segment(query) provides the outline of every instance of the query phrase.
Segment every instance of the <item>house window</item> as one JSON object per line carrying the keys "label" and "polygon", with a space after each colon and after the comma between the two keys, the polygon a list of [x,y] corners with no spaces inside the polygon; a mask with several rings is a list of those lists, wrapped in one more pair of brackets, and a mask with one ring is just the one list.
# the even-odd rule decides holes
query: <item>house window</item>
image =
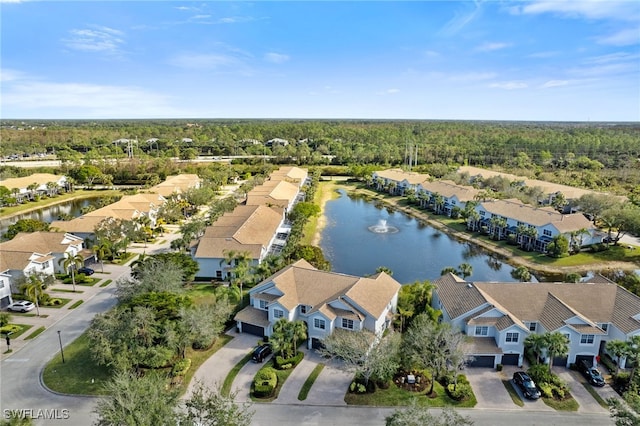
{"label": "house window", "polygon": [[545,230],[547,229],[543,230],[543,235],[546,236],[550,237],[552,236],[552,232],[549,230]]}
{"label": "house window", "polygon": [[302,314],[306,314],[307,312],[307,306],[305,305],[300,305],[300,313]]}
{"label": "house window", "polygon": [[314,321],[314,326],[316,329],[320,329],[324,330],[325,328],[325,322],[324,320],[319,318],[315,318]]}
{"label": "house window", "polygon": [[582,334],[581,337],[580,343],[583,344],[593,344],[595,336],[592,334]]}
{"label": "house window", "polygon": [[535,332],[537,328],[537,323],[535,322],[531,322],[529,325],[529,330]]}
{"label": "house window", "polygon": [[600,323],[600,327],[603,331],[607,332],[608,330],[608,323],[602,323],[601,325]]}
{"label": "house window", "polygon": [[567,342],[570,343],[571,339],[570,338],[570,334],[566,333],[568,334],[564,334],[565,337]]}
{"label": "house window", "polygon": [[48,268],[49,266],[49,261],[47,261],[42,264],[42,268],[43,270]]}
{"label": "house window", "polygon": [[488,334],[488,326],[476,326],[475,329],[475,335],[478,336],[487,336]]}
{"label": "house window", "polygon": [[481,217],[484,217],[485,215],[485,211],[480,211],[479,213]]}
{"label": "house window", "polygon": [[267,308],[267,301],[263,300],[259,300],[259,305],[260,309],[266,310]]}
{"label": "house window", "polygon": [[343,318],[342,321],[342,326],[343,328],[352,329],[354,328],[354,321],[350,319]]}
{"label": "house window", "polygon": [[5,287],[4,280],[0,280],[0,289],[4,288]]}
{"label": "house window", "polygon": [[274,317],[277,318],[282,318],[284,316],[284,312],[283,311],[278,309],[274,309]]}
{"label": "house window", "polygon": [[506,342],[509,343],[517,343],[519,339],[519,333],[515,332],[511,332],[513,333],[506,333]]}

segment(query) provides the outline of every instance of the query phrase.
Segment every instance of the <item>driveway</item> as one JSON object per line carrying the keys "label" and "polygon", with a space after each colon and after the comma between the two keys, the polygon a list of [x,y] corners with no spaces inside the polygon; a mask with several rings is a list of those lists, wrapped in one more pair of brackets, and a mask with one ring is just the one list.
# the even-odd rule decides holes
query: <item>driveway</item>
{"label": "driveway", "polygon": [[476,408],[500,408],[505,409],[514,408],[518,408],[514,403],[502,382],[503,378],[501,372],[488,368],[467,368],[464,372],[472,387],[477,400]]}
{"label": "driveway", "polygon": [[[313,368],[319,363],[325,363],[325,366],[313,385],[308,395],[308,397],[303,403],[311,405],[330,405],[334,406],[341,405],[346,405],[344,397],[353,379],[353,374],[345,371],[340,368],[340,362],[335,360],[329,361],[321,357],[314,351],[309,351],[305,357],[306,361],[313,364]],[[302,379],[295,396],[297,402],[297,395],[302,385],[308,376]]]}
{"label": "driveway", "polygon": [[517,371],[525,371],[527,368],[521,368],[514,366],[504,366],[503,370],[501,373],[503,380],[508,380],[510,385],[514,388],[520,398],[524,403],[524,409],[542,411],[556,411],[544,403],[542,399],[532,400],[525,398],[521,390],[513,381],[513,374]]}
{"label": "driveway", "polygon": [[[566,368],[553,368],[554,373],[555,373],[569,385],[571,394],[579,404],[578,412],[591,413],[601,413],[609,411],[602,407],[587,390],[583,384],[583,376],[581,376],[579,372],[570,370]],[[591,386],[590,384],[586,383],[586,386]]]}

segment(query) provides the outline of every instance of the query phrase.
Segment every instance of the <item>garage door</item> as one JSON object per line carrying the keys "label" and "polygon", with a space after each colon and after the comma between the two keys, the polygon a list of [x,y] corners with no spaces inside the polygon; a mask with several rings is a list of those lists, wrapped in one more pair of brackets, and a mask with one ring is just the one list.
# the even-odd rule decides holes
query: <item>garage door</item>
{"label": "garage door", "polygon": [[577,364],[582,360],[588,361],[586,362],[590,365],[594,364],[593,363],[594,357],[591,355],[577,355],[576,358],[575,363]]}
{"label": "garage door", "polygon": [[315,349],[323,349],[324,347],[324,345],[321,340],[316,338],[312,338],[312,348]]}
{"label": "garage door", "polygon": [[242,332],[245,333],[255,335],[260,337],[264,337],[265,333],[264,328],[262,327],[242,322],[244,323],[241,323]]}
{"label": "garage door", "polygon": [[561,367],[559,366],[566,367],[567,365],[567,363],[568,357],[566,356],[562,357],[555,357],[553,360],[553,365],[556,366]]}
{"label": "garage door", "polygon": [[5,298],[0,299],[0,308],[4,308],[9,305],[11,301],[9,296],[3,297]]}
{"label": "garage door", "polygon": [[504,354],[502,357],[502,364],[505,365],[513,365],[517,366],[518,364],[519,358],[519,354]]}
{"label": "garage door", "polygon": [[486,367],[493,368],[495,364],[495,356],[491,355],[492,356],[474,356],[473,360],[467,365],[470,367]]}

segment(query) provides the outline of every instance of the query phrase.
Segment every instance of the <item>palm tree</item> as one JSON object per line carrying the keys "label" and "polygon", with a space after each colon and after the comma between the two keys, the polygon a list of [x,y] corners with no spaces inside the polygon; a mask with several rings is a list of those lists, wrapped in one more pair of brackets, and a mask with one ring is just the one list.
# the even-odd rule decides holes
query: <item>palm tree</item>
{"label": "palm tree", "polygon": [[629,346],[626,341],[618,340],[612,340],[605,343],[605,350],[616,358],[616,374],[618,374],[620,366],[621,359],[627,355],[629,350]]}
{"label": "palm tree", "polygon": [[532,352],[536,355],[536,361],[539,365],[540,361],[540,356],[547,347],[547,340],[544,334],[530,334],[524,341],[524,345]]}
{"label": "palm tree", "polygon": [[109,256],[111,252],[110,247],[106,242],[102,242],[101,244],[95,245],[93,246],[93,250],[97,260],[100,262],[101,266],[101,272],[104,272],[104,259],[108,256]]}
{"label": "palm tree", "polygon": [[538,235],[538,230],[534,227],[527,227],[525,234],[527,238],[526,251],[531,251],[536,240]]}
{"label": "palm tree", "polygon": [[78,268],[83,266],[84,262],[84,258],[79,254],[73,255],[67,252],[64,258],[59,259],[58,264],[62,266],[68,275],[70,272],[72,279],[73,291],[76,292],[75,281],[75,270]]}
{"label": "palm tree", "polygon": [[480,213],[475,210],[470,210],[467,219],[467,225],[468,229],[472,231],[476,231],[478,228],[478,223],[481,219]]}
{"label": "palm tree", "polygon": [[39,307],[39,298],[42,296],[44,288],[44,282],[41,277],[36,274],[31,274],[26,277],[26,281],[22,289],[23,293],[28,297],[34,300],[36,308],[37,316],[40,316]]}
{"label": "palm tree", "polygon": [[569,351],[569,342],[567,336],[559,332],[554,332],[550,333],[548,332],[543,335],[545,337],[546,345],[549,357],[549,372],[551,372],[552,367],[554,358],[567,355]]}
{"label": "palm tree", "polygon": [[[237,285],[240,289],[241,295],[243,294],[242,290],[244,281],[247,280],[250,273],[250,265],[251,257],[250,253],[246,251],[224,250],[223,253],[225,257],[220,262],[220,266],[227,265],[227,276],[231,278],[231,285]],[[239,300],[242,306],[242,296]],[[235,266],[231,265],[235,264]]]}
{"label": "palm tree", "polygon": [[520,266],[511,271],[511,275],[512,277],[517,279],[521,282],[529,282],[531,279],[531,274],[529,270],[524,266]]}
{"label": "palm tree", "polygon": [[634,376],[639,362],[640,362],[640,335],[636,335],[627,340],[627,350],[626,354],[627,361],[633,364],[633,368],[630,376],[629,383],[633,383]]}
{"label": "palm tree", "polygon": [[458,272],[456,268],[450,266],[448,267],[444,267],[446,268],[442,269],[440,275],[443,276],[449,273],[457,274]]}
{"label": "palm tree", "polygon": [[472,265],[468,263],[461,263],[463,264],[459,265],[458,269],[464,280],[465,279],[468,278],[467,277],[472,275],[473,269]]}
{"label": "palm tree", "polygon": [[293,356],[295,356],[297,349],[299,340],[303,340],[307,338],[307,330],[306,326],[304,322],[299,320],[297,320],[290,323],[291,332],[293,341]]}

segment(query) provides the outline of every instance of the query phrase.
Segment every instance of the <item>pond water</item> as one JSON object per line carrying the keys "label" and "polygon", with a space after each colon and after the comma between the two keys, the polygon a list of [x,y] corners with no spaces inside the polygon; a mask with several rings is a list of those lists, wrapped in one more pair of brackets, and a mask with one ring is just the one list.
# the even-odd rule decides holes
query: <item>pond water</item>
{"label": "pond water", "polygon": [[320,244],[325,256],[331,263],[332,271],[361,276],[373,274],[379,266],[384,266],[392,270],[394,279],[404,284],[420,281],[437,279],[444,268],[451,267],[457,268],[462,262],[472,265],[472,275],[467,278],[473,281],[489,281],[512,282],[517,281],[511,275],[512,267],[501,259],[475,245],[459,241],[427,225],[416,219],[378,204],[359,198],[353,198],[340,189],[340,197],[327,202],[325,206],[326,225],[322,232],[322,238]]}
{"label": "pond water", "polygon": [[88,198],[67,201],[62,203],[43,208],[38,210],[13,216],[9,218],[0,219],[0,235],[4,234],[10,225],[21,219],[34,219],[49,223],[58,219],[59,215],[66,214],[76,217],[80,216],[82,208],[92,204],[97,206],[103,197],[92,197]]}

